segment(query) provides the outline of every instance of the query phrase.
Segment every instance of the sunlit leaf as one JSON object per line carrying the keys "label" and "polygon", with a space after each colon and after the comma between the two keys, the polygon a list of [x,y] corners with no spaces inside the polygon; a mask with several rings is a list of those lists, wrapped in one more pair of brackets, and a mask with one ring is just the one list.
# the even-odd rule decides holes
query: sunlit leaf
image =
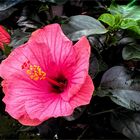
{"label": "sunlit leaf", "polygon": [[120,14],[126,19],[130,19],[139,20],[140,18],[140,6],[133,5],[133,6],[129,4],[127,5],[119,5],[112,3],[108,9],[111,13],[112,14]]}
{"label": "sunlit leaf", "polygon": [[115,18],[112,14],[106,13],[105,13],[101,15],[98,19],[103,22],[107,24],[112,27],[114,26],[115,22]]}
{"label": "sunlit leaf", "polygon": [[138,22],[132,19],[124,19],[121,23],[120,27],[123,29],[125,29],[135,26],[139,25],[136,23]]}
{"label": "sunlit leaf", "polygon": [[139,22],[135,20],[131,19],[125,19],[123,20],[122,21],[120,27],[122,29],[127,29],[127,30],[135,33],[136,34],[140,35],[140,29]]}

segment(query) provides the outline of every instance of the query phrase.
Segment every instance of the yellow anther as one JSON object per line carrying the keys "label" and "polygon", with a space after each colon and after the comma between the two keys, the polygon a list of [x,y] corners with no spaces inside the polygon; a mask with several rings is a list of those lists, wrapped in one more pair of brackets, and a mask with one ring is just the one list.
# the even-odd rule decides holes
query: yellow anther
{"label": "yellow anther", "polygon": [[25,72],[29,75],[32,73],[30,72],[32,71],[28,70]]}
{"label": "yellow anther", "polygon": [[38,80],[44,80],[46,77],[46,73],[43,71],[42,70],[40,66],[34,65],[30,65],[26,71],[26,74],[29,75],[30,79],[37,81]]}

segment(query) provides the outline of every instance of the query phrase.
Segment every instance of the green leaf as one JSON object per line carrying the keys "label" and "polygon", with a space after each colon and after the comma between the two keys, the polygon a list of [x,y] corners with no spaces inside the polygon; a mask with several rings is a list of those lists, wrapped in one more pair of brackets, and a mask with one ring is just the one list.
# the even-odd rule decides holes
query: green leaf
{"label": "green leaf", "polygon": [[17,30],[14,30],[12,35],[11,38],[12,41],[11,42],[9,45],[10,46],[14,48],[15,48],[23,44],[28,41],[29,38],[31,33],[27,32],[24,32],[19,29],[15,29]]}
{"label": "green leaf", "polygon": [[8,117],[9,116],[4,116],[0,115],[0,137],[7,137],[11,135],[16,135],[16,131],[18,130],[19,126],[20,126],[18,122],[13,119]]}
{"label": "green leaf", "polygon": [[135,21],[137,20],[129,19],[125,19],[123,20],[122,21],[120,27],[122,29],[126,29],[131,32],[132,32],[132,35],[136,37],[138,35],[139,37],[140,33],[140,29],[139,20]]}
{"label": "green leaf", "polygon": [[24,132],[20,133],[18,139],[21,140],[41,140],[40,136],[37,136],[39,135],[28,133],[30,132],[26,133],[25,132],[23,133]]}
{"label": "green leaf", "polygon": [[122,56],[124,60],[138,59],[140,60],[140,46],[135,45],[131,46],[133,45],[129,45],[124,47],[122,52]]}
{"label": "green leaf", "polygon": [[115,25],[115,17],[111,14],[106,13],[104,14],[103,14],[97,19],[103,22],[112,27]]}
{"label": "green leaf", "polygon": [[119,105],[124,107],[128,109],[140,111],[140,75],[126,69],[125,67],[121,66],[116,66],[109,69],[109,70],[105,72],[101,80],[100,87],[98,91],[97,90],[97,95],[102,96],[100,97],[108,96],[110,97],[112,101]]}
{"label": "green leaf", "polygon": [[74,111],[70,116],[62,117],[68,121],[73,121],[77,119],[82,115],[86,108],[86,106],[82,106],[80,107],[76,107],[78,108],[74,109]]}
{"label": "green leaf", "polygon": [[[127,29],[135,34],[134,35],[133,38],[135,36],[136,38],[138,34],[139,37],[140,33],[140,26],[133,26]],[[133,34],[132,33],[132,35],[133,35]]]}
{"label": "green leaf", "polygon": [[4,51],[3,51],[6,56],[8,56],[11,52],[11,50],[12,48],[6,44],[4,44]]}
{"label": "green leaf", "polygon": [[6,9],[8,6],[2,6],[4,2],[4,1],[0,3],[0,22],[6,19],[10,16],[16,11],[17,11],[17,9],[13,7]]}
{"label": "green leaf", "polygon": [[81,15],[76,15],[78,16],[73,16],[69,18],[69,22],[66,24],[64,24],[63,23],[62,28],[64,32],[71,40],[76,41],[82,37],[83,36],[87,36],[97,34],[103,34],[107,32],[108,30],[97,20],[96,19],[89,16]]}
{"label": "green leaf", "polygon": [[125,19],[123,20],[122,21],[120,27],[120,28],[125,29],[131,28],[131,27],[139,25],[136,23],[138,22],[132,19]]}
{"label": "green leaf", "polygon": [[31,140],[29,139],[36,140],[40,140],[40,135],[39,137],[40,134],[35,130],[38,129],[34,126],[26,126],[22,125],[20,128],[19,130],[18,128],[18,139],[21,140],[21,139],[28,140],[28,139]]}
{"label": "green leaf", "polygon": [[[89,64],[89,73],[92,79],[94,79],[99,72],[104,71],[108,69],[107,65],[103,60],[100,54],[100,53],[103,48],[102,43],[101,45],[101,41],[94,36],[90,36],[89,38],[88,36],[88,39],[92,48],[96,49],[91,52]],[[96,55],[95,50],[97,51],[97,53]]]}
{"label": "green leaf", "polygon": [[124,11],[127,10],[125,16],[125,18],[131,19],[138,20],[140,19],[140,6],[133,6],[131,7],[126,7],[124,10]]}
{"label": "green leaf", "polygon": [[115,19],[115,29],[117,27],[118,29],[122,21],[122,15],[120,14],[116,14],[114,15]]}
{"label": "green leaf", "polygon": [[126,112],[116,112],[112,113],[115,115],[112,115],[111,122],[112,125],[115,129],[123,134],[127,137],[131,139],[132,140],[136,140],[140,139],[140,113],[135,113],[131,111],[132,112],[128,112],[124,111]]}
{"label": "green leaf", "polygon": [[140,18],[140,6],[135,6],[137,5],[131,6],[130,4],[126,5],[119,5],[112,3],[108,9],[109,10],[111,14],[120,14],[126,19],[130,19],[139,20]]}
{"label": "green leaf", "polygon": [[[61,4],[67,3],[66,2],[68,1],[66,0],[44,0],[50,2],[52,3]],[[39,1],[45,1],[42,0]]]}
{"label": "green leaf", "polygon": [[92,53],[91,52],[90,58],[89,71],[89,75],[90,75],[93,80],[99,71],[99,65],[98,60],[94,54]]}

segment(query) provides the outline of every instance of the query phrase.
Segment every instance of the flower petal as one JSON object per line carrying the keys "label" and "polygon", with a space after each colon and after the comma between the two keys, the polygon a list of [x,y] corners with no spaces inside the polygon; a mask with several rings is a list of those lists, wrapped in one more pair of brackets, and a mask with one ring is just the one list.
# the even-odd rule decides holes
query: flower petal
{"label": "flower petal", "polygon": [[12,117],[16,119],[21,123],[24,125],[36,126],[37,125],[41,123],[42,122],[37,119],[30,119],[28,115],[25,110],[24,106],[25,98],[16,98],[16,96],[12,96],[10,95],[11,91],[12,90],[9,90],[11,86],[12,85],[9,85],[6,81],[5,79],[2,84],[3,85],[3,89],[6,94],[4,98],[3,97],[3,102],[5,102],[6,106],[5,111],[9,113]]}
{"label": "flower petal", "polygon": [[71,113],[72,115],[73,109],[70,105],[69,102],[65,102],[59,95],[55,96],[57,95],[45,95],[47,96],[45,100],[45,96],[42,100],[40,97],[40,99],[35,98],[31,100],[28,100],[26,103],[26,109],[31,118],[33,119],[37,117],[38,117],[40,121],[43,121],[53,117],[66,116],[70,115]]}
{"label": "flower petal", "polygon": [[22,68],[22,66],[25,62],[29,61],[31,65],[36,65],[40,66],[43,70],[44,72],[48,64],[52,64],[51,60],[51,56],[49,51],[47,47],[43,44],[32,43],[27,43],[19,47],[14,50],[13,51],[5,60],[4,59],[0,65],[0,76],[4,79],[6,79],[13,75],[18,75],[25,78],[26,77],[27,79],[27,76],[25,72]]}
{"label": "flower petal", "polygon": [[[11,76],[11,79],[5,80],[2,82],[3,90],[5,94],[5,95],[3,99],[3,103],[4,102],[6,106],[5,110],[14,118],[18,120],[24,124],[25,125],[29,124],[32,125],[35,123],[34,126],[37,123],[42,123],[37,118],[31,119],[28,115],[25,109],[25,105],[26,101],[30,99],[31,98],[41,98],[42,96],[45,97],[46,93],[46,89],[42,87],[44,86],[40,84],[39,84],[42,88],[38,87],[40,86],[37,87],[37,85],[33,85],[33,84],[27,81],[22,79],[23,78],[17,79],[20,77],[14,77],[14,81]],[[46,85],[45,86],[46,88]]]}
{"label": "flower petal", "polygon": [[10,42],[10,37],[9,33],[5,30],[3,26],[0,25],[0,48],[3,49],[4,48],[3,44],[6,43],[4,44],[9,44]]}
{"label": "flower petal", "polygon": [[90,101],[94,90],[94,86],[92,80],[88,74],[85,81],[85,82],[78,93],[73,96],[70,101],[70,105],[74,108],[78,107],[79,106],[89,104]]}
{"label": "flower petal", "polygon": [[26,102],[26,109],[28,113],[30,116],[30,118],[35,119],[33,118],[39,117],[39,120],[42,121],[47,120],[47,119],[52,117],[67,116],[71,115],[74,109],[79,106],[89,104],[90,101],[94,90],[94,86],[91,79],[89,75],[86,78],[85,82],[78,93],[74,96],[68,102],[63,100],[59,95],[46,95],[46,100],[44,99],[45,97],[43,99],[35,98]]}
{"label": "flower petal", "polygon": [[9,43],[10,37],[10,36],[8,32],[6,31],[4,27],[0,25],[0,37],[2,41],[3,37],[6,41],[7,42],[8,41]]}
{"label": "flower petal", "polygon": [[[22,64],[30,59],[28,59],[28,58],[30,54],[31,54],[29,50],[26,46],[28,45],[26,44],[23,45],[17,48],[4,60],[2,62],[0,65],[0,76],[4,79],[6,79],[10,77],[10,76],[14,74],[19,75],[24,77],[25,75],[25,74],[22,69]],[[24,54],[26,51],[26,55]]]}
{"label": "flower petal", "polygon": [[47,120],[47,119],[52,117],[67,116],[71,115],[74,109],[79,106],[89,104],[90,101],[94,90],[94,86],[91,79],[89,75],[86,78],[85,82],[77,94],[73,96],[70,100],[71,101],[67,101],[63,100],[60,95],[52,95],[54,94],[47,95],[39,99],[40,98],[34,98],[26,102],[26,109],[30,117],[30,118],[34,119],[34,118],[38,117],[40,121],[42,121]]}
{"label": "flower petal", "polygon": [[42,123],[40,120],[36,119],[30,119],[29,115],[27,113],[25,114],[18,119],[18,120],[21,124],[30,126],[34,126],[38,125]]}
{"label": "flower petal", "polygon": [[5,80],[2,82],[3,90],[5,94],[5,95],[3,99],[4,104],[5,102],[6,108],[5,110],[14,118],[18,120],[23,124],[26,125],[30,124],[31,125],[36,125],[32,123],[35,122],[40,123],[52,117],[66,116],[70,115],[73,111],[73,109],[69,104],[68,102],[63,101],[60,95],[58,94],[52,93],[48,93],[47,85],[44,82],[41,86],[41,80],[38,84],[38,87],[27,81],[19,77],[14,77],[14,79],[13,81],[11,76],[11,79]]}
{"label": "flower petal", "polygon": [[90,50],[90,46],[88,40],[87,41],[86,37],[82,37],[73,47],[74,47],[75,57],[76,58],[75,61],[76,61],[73,70],[72,70],[72,66],[70,70],[72,71],[73,71],[69,78],[67,78],[71,81],[70,82],[68,94],[65,92],[61,94],[62,98],[67,101],[74,95],[79,91],[82,85],[85,81],[86,77],[88,73],[89,64]]}
{"label": "flower petal", "polygon": [[60,65],[59,66],[64,64],[65,63],[69,63],[74,60],[71,59],[73,55],[73,50],[72,43],[63,33],[61,29],[59,24],[50,24],[52,25],[45,26],[45,27],[34,32],[33,32],[31,37],[29,41],[30,42],[44,43],[50,50],[52,57],[52,58],[56,65]]}
{"label": "flower petal", "polygon": [[76,54],[76,67],[73,73],[73,75],[71,79],[72,79],[72,83],[76,84],[76,83],[80,84],[79,83],[83,84],[84,81],[88,72],[89,65],[90,49],[90,45],[86,37],[82,37],[73,47],[74,47],[74,50]]}

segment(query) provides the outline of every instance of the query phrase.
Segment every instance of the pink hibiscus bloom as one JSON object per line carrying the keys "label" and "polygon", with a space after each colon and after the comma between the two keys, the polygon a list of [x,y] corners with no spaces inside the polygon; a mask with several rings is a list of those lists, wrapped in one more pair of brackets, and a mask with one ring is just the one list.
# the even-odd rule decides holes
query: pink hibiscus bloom
{"label": "pink hibiscus bloom", "polygon": [[0,25],[0,47],[3,51],[4,49],[4,44],[9,44],[10,42],[10,36],[8,32],[6,31],[4,27]]}
{"label": "pink hibiscus bloom", "polygon": [[3,90],[6,96],[2,99],[6,105],[6,110],[12,117],[16,119],[21,123],[25,125],[29,125],[34,126],[39,124],[48,119],[53,117],[66,116],[71,115],[76,107],[83,105],[89,104],[91,98],[93,93],[94,87],[91,79],[88,73],[90,50],[90,46],[88,40],[84,36],[73,46],[71,41],[64,35],[59,25],[57,24],[53,24],[45,27],[34,32],[27,43],[17,48],[1,63],[0,68],[0,76],[5,80],[2,82]]}

